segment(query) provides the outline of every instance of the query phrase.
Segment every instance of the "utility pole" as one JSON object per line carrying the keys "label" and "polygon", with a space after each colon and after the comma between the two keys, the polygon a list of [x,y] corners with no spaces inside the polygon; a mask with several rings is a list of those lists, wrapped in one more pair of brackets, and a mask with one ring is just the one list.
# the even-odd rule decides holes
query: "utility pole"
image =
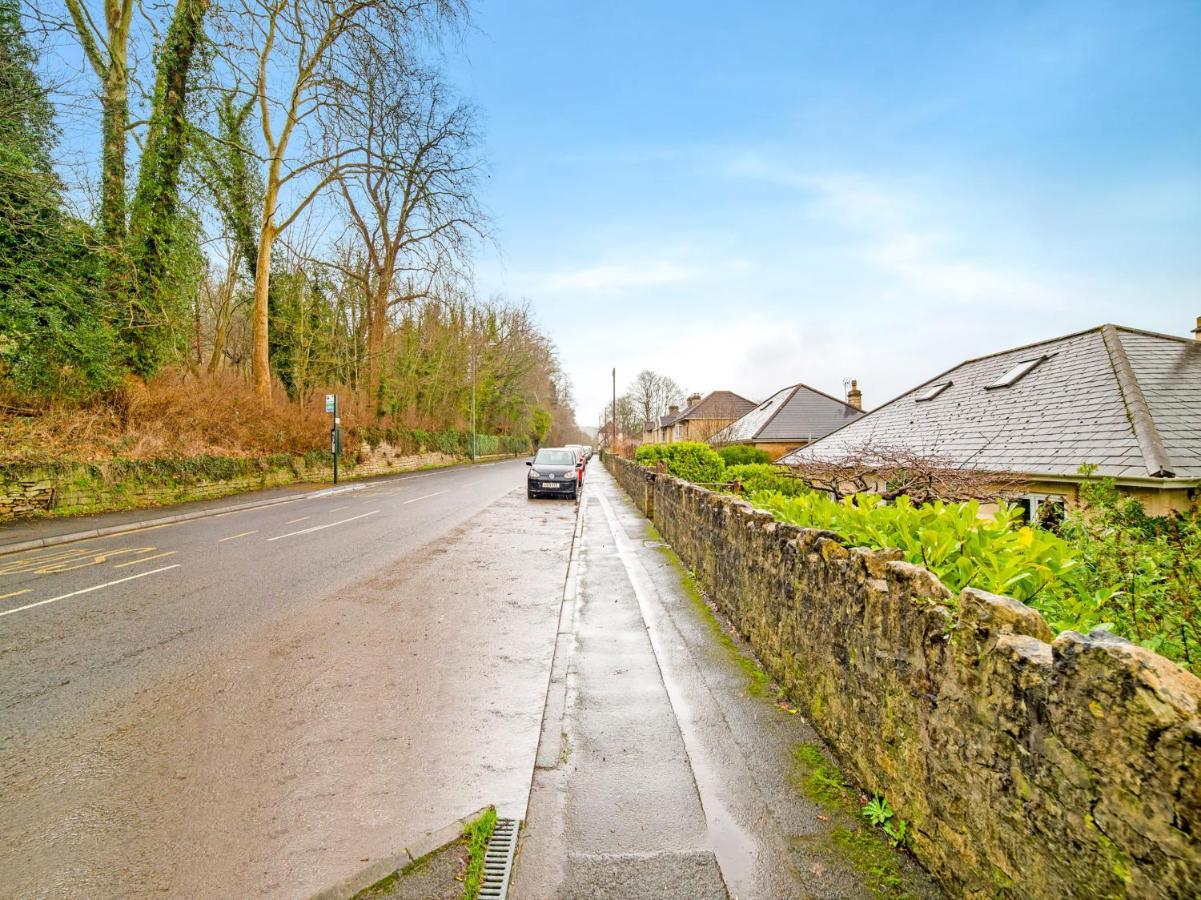
{"label": "utility pole", "polygon": [[611,428],[611,452],[616,454],[617,450],[617,419],[616,396],[616,370],[614,366],[612,373],[612,402],[611,419],[612,423]]}
{"label": "utility pole", "polygon": [[477,460],[477,437],[476,400],[476,336],[475,331],[476,313],[473,307],[472,312],[472,324],[470,342],[469,366],[471,381],[471,459],[474,464]]}

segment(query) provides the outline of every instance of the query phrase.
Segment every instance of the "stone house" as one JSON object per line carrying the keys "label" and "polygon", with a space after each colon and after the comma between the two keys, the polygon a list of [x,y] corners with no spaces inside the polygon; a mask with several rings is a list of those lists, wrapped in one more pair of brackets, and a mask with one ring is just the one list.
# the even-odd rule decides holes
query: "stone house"
{"label": "stone house", "polygon": [[1002,473],[1021,484],[1021,503],[1032,518],[1043,502],[1074,504],[1078,499],[1081,464],[1094,465],[1096,475],[1114,478],[1120,490],[1140,500],[1152,515],[1190,508],[1201,498],[1201,316],[1193,340],[1108,324],[966,361],[938,375],[810,445],[785,455],[780,461],[835,460],[866,447],[899,448],[982,471]]}
{"label": "stone house", "polygon": [[854,380],[846,402],[800,383],[784,388],[742,417],[713,435],[708,441],[714,446],[750,445],[771,453],[773,458],[805,446],[862,417],[862,394]]}
{"label": "stone house", "polygon": [[697,392],[687,398],[687,405],[682,412],[675,406],[670,407],[668,413],[646,426],[643,437],[643,443],[668,443],[682,441],[706,441],[714,434],[755,408],[757,404],[731,391],[717,390],[703,397]]}

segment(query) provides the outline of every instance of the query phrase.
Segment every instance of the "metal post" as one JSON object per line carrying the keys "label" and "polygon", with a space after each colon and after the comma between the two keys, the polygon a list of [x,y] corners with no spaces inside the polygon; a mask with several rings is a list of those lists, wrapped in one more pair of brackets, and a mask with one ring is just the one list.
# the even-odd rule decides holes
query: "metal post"
{"label": "metal post", "polygon": [[617,454],[617,418],[616,395],[616,370],[614,366],[612,373],[612,401],[611,452]]}
{"label": "metal post", "polygon": [[335,393],[333,404],[333,420],[332,443],[333,465],[333,484],[337,486],[338,480],[340,441],[340,421],[338,413],[338,399]]}
{"label": "metal post", "polygon": [[472,425],[471,440],[471,456],[473,463],[476,462],[477,450],[477,439],[476,434],[477,430],[476,411],[476,376],[475,351],[473,346],[471,353],[470,365],[471,373],[471,421]]}

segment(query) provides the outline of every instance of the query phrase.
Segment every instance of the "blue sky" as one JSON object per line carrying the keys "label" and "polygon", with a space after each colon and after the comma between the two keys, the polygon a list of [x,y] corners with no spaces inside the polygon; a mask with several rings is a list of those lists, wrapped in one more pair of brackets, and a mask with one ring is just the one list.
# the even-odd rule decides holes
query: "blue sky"
{"label": "blue sky", "polygon": [[1110,321],[1183,335],[1201,310],[1201,2],[1049,3],[552,2],[548,0],[482,0],[471,31],[446,55],[453,82],[481,111],[490,171],[484,199],[495,219],[499,248],[485,250],[475,268],[479,291],[527,299],[556,342],[577,391],[579,421],[594,424],[605,400],[612,365],[623,382],[645,366],[671,375],[689,390],[731,389],[757,400],[797,380],[840,395],[844,378],[857,377],[872,407],[964,358]]}

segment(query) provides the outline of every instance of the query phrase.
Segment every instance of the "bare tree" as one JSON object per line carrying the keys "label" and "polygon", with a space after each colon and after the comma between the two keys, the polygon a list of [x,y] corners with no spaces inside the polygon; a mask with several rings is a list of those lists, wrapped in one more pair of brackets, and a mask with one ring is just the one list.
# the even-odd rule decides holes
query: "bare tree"
{"label": "bare tree", "polygon": [[[382,47],[373,43],[356,46],[353,70],[359,102],[340,123],[350,142],[362,146],[363,165],[343,174],[338,185],[357,241],[363,249],[365,266],[346,273],[357,280],[366,298],[367,393],[378,392],[386,326],[394,307],[431,295],[435,282],[455,279],[466,265],[472,236],[483,234],[484,218],[474,197],[479,165],[474,150],[477,140],[472,109],[447,98],[447,91],[436,74],[407,66],[395,47]],[[398,84],[397,73],[407,71],[406,77]]]}
{"label": "bare tree", "polygon": [[638,373],[627,394],[634,411],[643,423],[654,421],[667,412],[671,405],[681,405],[684,399],[684,391],[672,378],[656,373],[648,368]]}
{"label": "bare tree", "polygon": [[[258,238],[252,318],[252,376],[256,393],[268,397],[271,384],[268,301],[272,255],[276,240],[326,188],[353,172],[364,172],[371,166],[360,143],[343,144],[330,139],[329,123],[350,114],[359,98],[349,74],[347,45],[353,41],[402,49],[410,45],[417,30],[460,14],[464,10],[459,0],[279,0],[236,0],[232,33],[241,35],[225,43],[228,64],[252,85],[264,152],[263,199]],[[398,87],[406,73],[395,72]]]}
{"label": "bare tree", "polygon": [[1003,500],[1012,496],[1017,485],[1011,475],[968,467],[959,462],[934,455],[920,453],[908,448],[878,444],[865,444],[830,458],[808,457],[789,465],[792,473],[810,487],[839,499],[859,493],[874,493],[889,501],[905,495],[918,504],[937,500],[952,502],[970,500]]}

